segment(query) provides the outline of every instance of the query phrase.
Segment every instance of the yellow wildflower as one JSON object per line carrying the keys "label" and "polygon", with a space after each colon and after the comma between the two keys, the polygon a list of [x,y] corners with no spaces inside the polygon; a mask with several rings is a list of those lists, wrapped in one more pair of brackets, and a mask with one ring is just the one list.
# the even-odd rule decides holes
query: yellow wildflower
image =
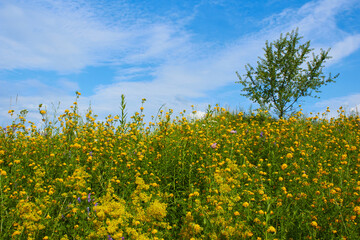
{"label": "yellow wildflower", "polygon": [[267,232],[272,233],[276,233],[276,229],[272,226],[270,226],[267,230]]}
{"label": "yellow wildflower", "polygon": [[159,202],[157,199],[155,201],[151,203],[147,210],[147,214],[151,217],[158,220],[162,220],[166,215],[167,214],[166,210],[167,204]]}
{"label": "yellow wildflower", "polygon": [[316,221],[312,221],[311,224],[313,227],[317,227],[318,225]]}

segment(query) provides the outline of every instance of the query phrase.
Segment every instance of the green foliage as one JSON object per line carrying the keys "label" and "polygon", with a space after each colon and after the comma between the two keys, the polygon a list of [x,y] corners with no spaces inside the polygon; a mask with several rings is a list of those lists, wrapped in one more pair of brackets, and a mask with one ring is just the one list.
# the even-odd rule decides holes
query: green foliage
{"label": "green foliage", "polygon": [[[0,128],[0,239],[61,239],[121,239],[132,240],[207,239],[228,240],[251,239],[359,239],[360,212],[359,149],[360,143],[359,116],[347,117],[342,109],[338,118],[322,119],[318,116],[306,117],[300,112],[287,119],[274,119],[265,112],[231,113],[218,105],[213,108],[209,105],[206,117],[199,119],[188,119],[184,111],[174,117],[171,108],[166,112],[160,109],[154,123],[144,124],[143,106],[126,120],[121,121],[126,113],[124,96],[122,98],[120,115],[108,115],[105,121],[98,121],[90,108],[84,118],[78,114],[77,100],[58,117],[58,127],[49,122],[40,129],[25,119],[27,111],[23,109],[10,127]],[[48,113],[39,105],[39,111],[46,124]]]}
{"label": "green foliage", "polygon": [[240,94],[249,98],[249,99],[258,103],[263,110],[267,110],[274,109],[279,118],[284,117],[286,113],[292,111],[296,102],[302,97],[310,96],[317,97],[313,92],[318,93],[321,86],[331,82],[335,82],[334,80],[339,74],[333,77],[331,75],[326,79],[322,72],[326,59],[332,58],[328,54],[330,50],[324,51],[322,48],[319,55],[312,54],[313,59],[306,62],[309,54],[313,49],[310,48],[310,41],[298,46],[299,40],[303,38],[298,36],[298,29],[289,33],[284,37],[281,33],[280,39],[271,43],[266,42],[264,58],[259,58],[258,65],[255,70],[250,64],[245,65],[246,73],[241,77],[237,71],[236,73],[239,79],[238,83],[243,84],[243,91],[248,93]]}

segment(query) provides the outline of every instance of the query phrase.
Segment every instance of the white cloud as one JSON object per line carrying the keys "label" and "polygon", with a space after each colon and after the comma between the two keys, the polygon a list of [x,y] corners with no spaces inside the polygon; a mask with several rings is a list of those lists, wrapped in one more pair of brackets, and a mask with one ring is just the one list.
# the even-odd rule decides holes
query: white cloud
{"label": "white cloud", "polygon": [[[4,126],[9,124],[15,119],[15,115],[19,114],[21,110],[25,109],[29,111],[28,115],[28,119],[37,123],[41,123],[41,116],[38,111],[39,104],[43,104],[51,115],[51,119],[54,112],[54,107],[56,108],[60,101],[60,106],[57,113],[59,114],[71,105],[72,105],[75,99],[74,90],[78,89],[77,84],[64,79],[55,80],[52,85],[47,85],[36,79],[28,79],[21,81],[12,81],[14,82],[0,80],[0,84],[3,88],[0,88],[0,125]],[[88,106],[89,101],[85,96],[79,100],[83,112]],[[8,113],[9,110],[15,110],[15,114],[12,119]]]}
{"label": "white cloud", "polygon": [[0,30],[0,54],[8,57],[0,59],[0,68],[5,69],[13,69],[17,68],[68,71],[79,70],[87,65],[96,63],[94,58],[96,53],[100,55],[100,59],[105,57],[98,51],[118,42],[124,37],[119,33],[108,31],[86,16],[77,11],[68,12],[50,9],[41,6],[22,3],[7,3],[0,5],[0,20],[2,23]]}
{"label": "white cloud", "polygon": [[[0,59],[0,69],[29,69],[52,70],[63,72],[79,71],[86,66],[92,66],[106,63],[111,64],[134,63],[150,59],[158,59],[169,58],[180,52],[186,52],[187,40],[188,36],[178,28],[162,23],[149,23],[141,19],[135,20],[125,15],[116,26],[102,22],[100,17],[94,17],[94,8],[80,7],[75,4],[67,4],[61,1],[47,1],[48,6],[43,3],[39,4],[30,2],[14,1],[13,2],[0,4],[0,54],[8,57]],[[170,50],[175,54],[169,54]],[[125,25],[122,21],[126,23],[131,25]]]}
{"label": "white cloud", "polygon": [[[263,48],[266,40],[272,41],[278,39],[279,35],[298,27],[305,40],[312,39],[312,47],[327,49],[333,45],[332,55],[339,61],[359,48],[359,35],[344,32],[336,23],[336,16],[352,7],[357,2],[344,0],[338,1],[312,1],[297,9],[287,9],[263,21],[264,29],[258,32],[249,34],[229,43],[209,49],[205,48],[212,43],[196,42],[190,31],[186,31],[185,25],[178,25],[171,21],[151,21],[145,18],[134,18],[138,12],[134,16],[126,6],[113,23],[105,22],[103,18],[95,15],[94,8],[89,5],[81,8],[72,1],[70,5],[60,1],[48,1],[48,6],[18,1],[0,5],[0,49],[0,54],[8,58],[0,60],[0,69],[40,69],[70,72],[79,71],[85,67],[104,64],[120,65],[115,83],[97,86],[94,95],[80,98],[86,108],[90,100],[95,113],[100,115],[115,114],[119,109],[122,94],[126,94],[129,114],[139,110],[141,98],[148,98],[144,110],[152,115],[157,112],[158,108],[166,102],[166,107],[174,109],[174,113],[187,109],[197,98],[212,98],[207,93],[238,81],[234,71],[244,74],[244,64],[255,64],[258,56],[263,55]],[[75,98],[71,95],[78,85],[65,79],[58,80],[55,87],[46,86],[37,80],[27,82],[7,84],[9,88],[24,89],[28,86],[36,86],[47,97],[27,96],[24,100],[24,107],[28,102],[41,103],[45,98],[47,102],[62,102],[62,106],[67,107]],[[147,77],[146,81],[131,81],[135,78]],[[206,104],[199,101],[200,109],[205,109]],[[63,84],[65,90],[55,89]],[[5,109],[4,105],[0,105],[1,113]],[[123,68],[124,63],[132,67]],[[189,24],[188,19],[182,24]],[[50,97],[45,92],[52,92]]]}
{"label": "white cloud", "polygon": [[189,115],[190,119],[201,119],[205,117],[206,116],[206,112],[200,111],[196,111],[196,113],[190,113]]}
{"label": "white cloud", "polygon": [[359,49],[359,34],[346,32],[339,27],[337,21],[337,17],[346,13],[354,8],[360,8],[360,3],[355,0],[315,0],[307,3],[298,9],[293,9],[289,8],[264,20],[263,23],[266,28],[269,32],[269,38],[277,39],[280,33],[290,32],[292,30],[298,27],[300,35],[305,37],[301,41],[306,41],[311,40],[311,47],[315,49],[315,54],[318,54],[320,48],[326,49],[331,48],[330,54],[333,58],[329,62],[330,65],[335,63]]}
{"label": "white cloud", "polygon": [[350,113],[355,114],[359,116],[360,116],[360,104],[359,104],[351,108],[350,109]]}
{"label": "white cloud", "polygon": [[338,111],[341,106],[344,109],[346,114],[348,114],[356,110],[356,108],[360,109],[359,107],[360,105],[360,94],[353,94],[348,96],[332,98],[325,100],[318,101],[314,106],[316,110],[317,109],[323,112],[324,112],[327,107],[329,107],[330,111],[329,117],[334,117],[338,116],[337,109]]}
{"label": "white cloud", "polygon": [[274,14],[270,17],[263,20],[263,24],[267,26],[268,29],[285,31],[287,32],[292,30],[298,26],[302,34],[313,39],[323,39],[331,34],[332,37],[339,37],[337,34],[343,32],[336,26],[336,16],[340,13],[348,10],[357,2],[353,0],[340,0],[336,1],[330,0],[313,0],[315,1],[310,1],[298,9],[289,8],[285,9],[280,13]]}
{"label": "white cloud", "polygon": [[360,47],[360,34],[356,34],[347,37],[341,41],[340,41],[333,45],[332,49],[331,50],[332,55],[335,60],[338,61],[343,58],[348,56],[359,49]]}

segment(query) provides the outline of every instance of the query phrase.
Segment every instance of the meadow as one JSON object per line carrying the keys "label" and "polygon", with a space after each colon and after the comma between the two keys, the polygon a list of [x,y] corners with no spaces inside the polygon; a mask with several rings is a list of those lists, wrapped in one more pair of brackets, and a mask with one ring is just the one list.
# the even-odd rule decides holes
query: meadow
{"label": "meadow", "polygon": [[[209,108],[205,117],[197,120],[187,118],[188,113],[184,111],[175,116],[171,109],[167,112],[160,110],[150,123],[144,123],[143,107],[131,117],[126,117],[126,104],[123,97],[120,114],[107,117],[105,121],[98,121],[90,108],[84,116],[80,116],[77,101],[81,93],[77,93],[75,102],[51,123],[44,107],[38,106],[45,125],[41,130],[33,123],[26,120],[26,110],[20,112],[12,125],[0,130],[0,239],[106,239],[110,240],[181,239],[187,240],[218,239],[359,239],[360,233],[360,151],[360,118],[356,116],[346,116],[343,110],[339,110],[339,117],[328,119],[317,115],[306,118],[300,111],[286,119],[275,119],[265,112],[234,113],[218,106]],[[15,115],[11,109],[8,114]]]}

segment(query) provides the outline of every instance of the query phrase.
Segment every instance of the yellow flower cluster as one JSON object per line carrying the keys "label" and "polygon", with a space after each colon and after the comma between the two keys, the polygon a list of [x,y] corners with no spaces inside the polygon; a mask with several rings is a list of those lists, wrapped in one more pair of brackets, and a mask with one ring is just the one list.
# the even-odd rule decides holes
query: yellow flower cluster
{"label": "yellow flower cluster", "polygon": [[360,220],[360,181],[358,177],[360,172],[360,117],[342,115],[332,119],[322,119],[317,116],[305,118],[301,113],[286,119],[274,119],[262,114],[231,113],[218,106],[209,110],[205,118],[196,120],[188,119],[185,110],[178,116],[172,117],[172,110],[162,111],[148,124],[144,123],[143,106],[128,120],[124,114],[107,116],[104,121],[98,121],[90,108],[83,119],[80,115],[77,100],[73,105],[52,122],[48,120],[46,110],[39,109],[46,127],[40,130],[34,123],[26,120],[26,111],[21,112],[12,125],[0,129],[0,213],[2,228],[0,239],[157,239],[314,239],[357,239]]}

